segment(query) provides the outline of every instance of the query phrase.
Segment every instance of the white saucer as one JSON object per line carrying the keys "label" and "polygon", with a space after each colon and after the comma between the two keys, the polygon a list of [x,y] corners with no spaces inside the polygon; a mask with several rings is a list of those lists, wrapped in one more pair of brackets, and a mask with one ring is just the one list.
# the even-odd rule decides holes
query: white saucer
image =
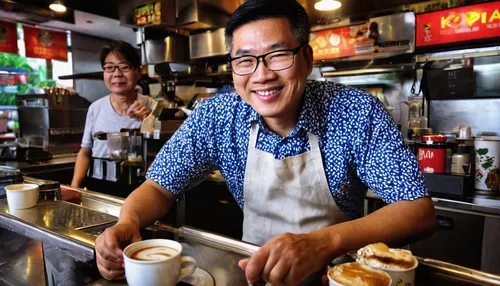
{"label": "white saucer", "polygon": [[213,278],[209,273],[202,269],[198,268],[197,268],[191,276],[182,280],[180,281],[194,286],[214,286],[215,282]]}

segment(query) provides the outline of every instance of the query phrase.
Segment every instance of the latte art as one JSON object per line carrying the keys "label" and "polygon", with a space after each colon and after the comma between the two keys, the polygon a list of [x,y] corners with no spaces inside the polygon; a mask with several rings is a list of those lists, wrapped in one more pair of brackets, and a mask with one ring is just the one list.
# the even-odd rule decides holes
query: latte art
{"label": "latte art", "polygon": [[143,261],[157,261],[167,259],[179,253],[176,249],[165,246],[148,246],[150,247],[146,247],[136,250],[130,257],[131,259]]}

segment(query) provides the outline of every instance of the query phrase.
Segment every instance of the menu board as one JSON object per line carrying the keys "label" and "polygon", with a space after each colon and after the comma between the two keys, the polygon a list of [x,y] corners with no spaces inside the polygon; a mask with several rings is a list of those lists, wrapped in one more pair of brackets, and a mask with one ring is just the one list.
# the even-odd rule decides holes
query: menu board
{"label": "menu board", "polygon": [[500,1],[485,3],[440,11],[416,15],[416,46],[420,47],[481,39],[500,37]]}
{"label": "menu board", "polygon": [[475,93],[475,83],[474,68],[471,66],[466,66],[461,68],[442,70],[427,70],[426,72],[427,96],[432,100],[455,99],[469,99],[474,97]]}
{"label": "menu board", "polygon": [[370,26],[367,22],[366,24],[332,29],[315,32],[310,34],[310,45],[313,49],[313,56],[314,60],[324,60],[351,56],[366,53],[374,52],[374,41],[371,35],[372,33],[369,28]]}
{"label": "menu board", "polygon": [[40,58],[58,60],[63,61],[67,61],[68,57],[67,40],[67,34],[63,32],[57,32],[35,28],[27,26],[23,26],[26,57]]}
{"label": "menu board", "polygon": [[161,1],[155,1],[153,2],[147,3],[136,7],[134,11],[134,21],[136,25],[141,26],[155,24],[161,24]]}
{"label": "menu board", "polygon": [[0,21],[0,52],[17,54],[18,50],[17,41],[17,34],[16,25],[15,23],[11,23],[3,22]]}

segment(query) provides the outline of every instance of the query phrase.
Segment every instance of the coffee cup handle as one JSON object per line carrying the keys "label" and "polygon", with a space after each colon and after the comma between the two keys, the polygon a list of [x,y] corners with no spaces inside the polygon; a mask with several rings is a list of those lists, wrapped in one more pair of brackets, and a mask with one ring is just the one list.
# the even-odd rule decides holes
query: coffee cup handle
{"label": "coffee cup handle", "polygon": [[179,279],[178,281],[182,280],[183,279],[192,275],[196,269],[197,268],[197,264],[195,259],[189,256],[182,256],[181,261],[181,265],[186,265],[186,266],[181,268]]}

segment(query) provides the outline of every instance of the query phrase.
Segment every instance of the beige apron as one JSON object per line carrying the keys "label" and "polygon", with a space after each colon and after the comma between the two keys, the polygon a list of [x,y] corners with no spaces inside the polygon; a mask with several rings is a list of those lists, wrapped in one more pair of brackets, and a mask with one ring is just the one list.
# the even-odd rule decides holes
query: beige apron
{"label": "beige apron", "polygon": [[243,240],[258,245],[263,245],[271,238],[284,233],[306,233],[348,220],[337,206],[330,191],[323,166],[322,157],[317,138],[314,134],[308,133],[310,145],[310,151],[299,155],[279,160],[275,159],[273,154],[256,149],[256,144],[260,126],[254,121],[251,127],[246,168],[244,180],[244,205]]}

